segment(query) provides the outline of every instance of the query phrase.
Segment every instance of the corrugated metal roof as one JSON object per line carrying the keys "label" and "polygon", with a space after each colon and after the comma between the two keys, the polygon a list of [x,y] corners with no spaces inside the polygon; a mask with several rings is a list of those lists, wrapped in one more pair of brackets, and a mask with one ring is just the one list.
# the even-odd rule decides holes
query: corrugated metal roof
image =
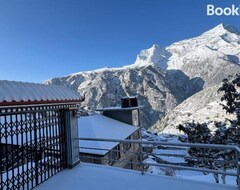
{"label": "corrugated metal roof", "polygon": [[31,104],[34,103],[38,104],[39,103],[55,103],[62,102],[60,103],[69,102],[80,102],[81,98],[80,94],[66,87],[54,85],[48,85],[32,83],[22,82],[10,81],[4,80],[0,80],[0,106],[7,105]]}

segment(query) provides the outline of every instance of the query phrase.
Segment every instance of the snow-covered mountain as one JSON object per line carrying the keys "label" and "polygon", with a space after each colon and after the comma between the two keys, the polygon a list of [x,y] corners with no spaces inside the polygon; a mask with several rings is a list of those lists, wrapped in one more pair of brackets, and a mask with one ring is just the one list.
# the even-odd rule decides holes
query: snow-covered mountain
{"label": "snow-covered mountain", "polygon": [[154,125],[164,114],[169,112],[180,103],[188,96],[184,91],[188,92],[187,88],[193,88],[191,82],[188,77],[180,73],[178,77],[185,81],[184,87],[179,87],[170,81],[167,75],[162,71],[153,65],[139,68],[132,68],[115,70],[107,69],[100,70],[89,72],[84,72],[58,78],[51,79],[44,82],[47,84],[54,84],[67,86],[79,92],[85,96],[85,100],[81,105],[87,109],[95,110],[97,108],[120,105],[121,97],[138,95],[139,101],[140,104],[146,106],[142,110],[142,124],[146,127]]}
{"label": "snow-covered mountain", "polygon": [[[222,109],[220,98],[221,94],[217,93],[219,86],[211,86],[213,87],[208,87],[197,93],[193,95],[180,104],[175,108],[157,124],[155,126],[158,131],[162,131],[167,134],[180,134],[180,131],[176,130],[176,126],[183,123],[190,122],[207,123],[211,125],[208,125],[214,127],[214,122],[225,122],[226,119],[235,119],[235,115],[227,114],[225,110]],[[212,128],[213,130],[216,128]]]}
{"label": "snow-covered mountain", "polygon": [[[134,64],[125,66],[120,68],[106,68],[98,70],[77,73],[62,77],[50,79],[43,83],[54,84],[67,86],[85,95],[86,99],[83,106],[93,109],[98,107],[113,106],[119,104],[120,97],[128,95],[138,95],[140,103],[146,106],[142,110],[142,122],[144,126],[148,128],[155,125],[160,131],[163,127],[159,125],[159,120],[164,116],[171,113],[174,108],[180,110],[187,109],[190,114],[202,106],[203,108],[207,105],[218,100],[219,96],[208,96],[207,93],[213,93],[213,89],[221,83],[222,79],[231,74],[240,73],[240,33],[236,28],[221,24],[197,37],[177,42],[167,47],[161,47],[155,44],[150,48],[142,51],[137,56]],[[204,101],[198,98],[203,96],[195,94],[201,92],[206,94]],[[202,119],[201,114],[196,116],[195,120]],[[168,124],[165,119],[164,128]],[[180,121],[183,117],[178,118]],[[177,114],[180,112],[172,112]],[[220,108],[213,108],[218,110]]]}
{"label": "snow-covered mountain", "polygon": [[158,45],[154,45],[149,49],[141,51],[133,65],[140,67],[147,64],[153,64],[163,69],[163,70],[167,69],[168,71],[175,70],[181,70],[183,73],[191,78],[199,77],[204,80],[205,86],[208,85],[219,84],[223,77],[227,77],[228,73],[232,73],[236,67],[236,63],[238,66],[240,62],[240,32],[235,28],[231,26],[221,24],[210,30],[195,38],[193,38],[174,43],[168,47],[164,48],[160,48]]}
{"label": "snow-covered mountain", "polygon": [[193,48],[193,51],[187,51],[187,53],[178,59],[186,61],[176,63],[169,61],[168,69],[181,69],[189,78],[198,77],[204,80],[204,89],[185,100],[184,102],[179,105],[156,125],[157,128],[160,132],[163,128],[165,133],[180,133],[175,127],[179,124],[193,121],[202,123],[204,122],[211,123],[215,121],[223,121],[227,118],[233,118],[234,116],[225,113],[225,112],[220,105],[220,96],[222,95],[216,92],[220,86],[222,79],[234,74],[239,73],[240,45],[240,33],[236,28],[221,24],[218,26],[196,38],[191,39],[176,43],[170,46],[169,49],[175,48],[175,45],[179,46],[181,44],[188,48]]}

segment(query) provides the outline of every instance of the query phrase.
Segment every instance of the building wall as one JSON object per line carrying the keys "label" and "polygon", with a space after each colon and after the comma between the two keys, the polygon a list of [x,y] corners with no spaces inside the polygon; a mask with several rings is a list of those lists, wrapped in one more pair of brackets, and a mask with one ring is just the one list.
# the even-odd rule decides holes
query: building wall
{"label": "building wall", "polygon": [[118,110],[105,110],[103,111],[103,115],[111,118],[124,123],[135,126],[139,126],[140,125],[139,118],[139,109],[137,108],[131,108],[133,109],[129,109],[125,110],[126,109]]}
{"label": "building wall", "polygon": [[80,156],[80,158],[81,162],[92,163],[97,164],[101,164],[103,163],[102,158],[102,156],[95,155],[89,154],[85,154],[81,153]]}

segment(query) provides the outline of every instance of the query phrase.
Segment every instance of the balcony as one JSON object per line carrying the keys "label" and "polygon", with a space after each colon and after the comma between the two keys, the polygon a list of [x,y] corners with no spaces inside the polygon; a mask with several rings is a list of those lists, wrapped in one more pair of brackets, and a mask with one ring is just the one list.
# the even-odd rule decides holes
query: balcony
{"label": "balcony", "polygon": [[47,190],[45,189],[54,190],[64,190],[68,189],[75,190],[129,190],[135,189],[140,190],[156,189],[167,190],[185,190],[190,188],[196,190],[238,190],[237,186],[214,184],[206,182],[201,182],[189,180],[180,179],[164,176],[158,176],[151,174],[141,174],[141,172],[132,170],[127,170],[119,168],[99,165],[82,163],[76,167],[72,169],[65,170],[59,173],[47,181],[35,188],[35,190]]}
{"label": "balcony", "polygon": [[[141,159],[140,159],[138,163],[132,163],[141,167],[140,171],[126,169],[104,165],[91,164],[83,162],[71,170],[64,170],[46,182],[37,187],[36,190],[54,189],[63,190],[67,189],[76,190],[96,190],[94,189],[103,190],[113,189],[116,190],[128,190],[133,189],[144,190],[149,189],[174,190],[185,190],[189,188],[196,190],[235,190],[239,189],[235,182],[238,180],[238,171],[225,171],[220,169],[216,170],[207,168],[184,165],[177,163],[163,163],[155,162],[157,163],[147,162]],[[164,150],[168,150],[168,148],[172,148],[176,149],[167,154],[165,151],[149,151],[145,152],[144,148],[139,152],[130,152],[133,154],[142,155],[142,158],[149,156],[157,158],[166,156],[179,158],[179,152],[175,153],[177,148],[201,148],[201,150],[207,149],[228,151],[231,150],[236,152],[237,156],[239,152],[239,148],[235,146],[198,144],[181,143],[154,142],[134,140],[124,140],[102,139],[78,138],[81,141],[98,141],[107,143],[109,142],[130,143],[133,145],[137,144],[141,147],[148,145],[147,147],[164,147]],[[173,177],[149,173],[146,169],[150,167],[162,167],[171,168],[179,171],[183,171],[197,172],[201,173],[201,176],[191,176],[191,179],[185,179],[177,177]],[[232,185],[226,184],[225,185],[207,181],[202,181],[203,172],[214,174],[224,175],[232,177],[233,181]],[[231,163],[236,164],[235,168],[239,169],[238,163],[239,157]],[[228,162],[227,160],[215,160],[216,163],[221,164]],[[120,159],[113,161],[117,162],[124,162]],[[90,150],[95,150],[92,146]],[[80,149],[82,148],[80,142]],[[115,149],[110,151],[116,151]],[[117,150],[121,152],[121,150]]]}

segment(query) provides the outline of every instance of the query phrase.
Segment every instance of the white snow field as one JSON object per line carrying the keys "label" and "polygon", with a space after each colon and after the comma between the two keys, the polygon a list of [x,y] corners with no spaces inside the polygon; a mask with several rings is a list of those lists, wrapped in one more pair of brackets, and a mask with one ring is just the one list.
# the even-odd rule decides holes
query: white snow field
{"label": "white snow field", "polygon": [[59,173],[55,176],[50,179],[34,189],[37,190],[130,190],[134,189],[139,190],[184,190],[188,189],[197,190],[238,190],[237,186],[214,184],[206,182],[201,182],[192,180],[184,179],[180,179],[164,176],[158,176],[151,174],[146,174],[142,175],[139,171],[128,170],[119,168],[90,164],[82,163],[72,169],[66,170]]}

